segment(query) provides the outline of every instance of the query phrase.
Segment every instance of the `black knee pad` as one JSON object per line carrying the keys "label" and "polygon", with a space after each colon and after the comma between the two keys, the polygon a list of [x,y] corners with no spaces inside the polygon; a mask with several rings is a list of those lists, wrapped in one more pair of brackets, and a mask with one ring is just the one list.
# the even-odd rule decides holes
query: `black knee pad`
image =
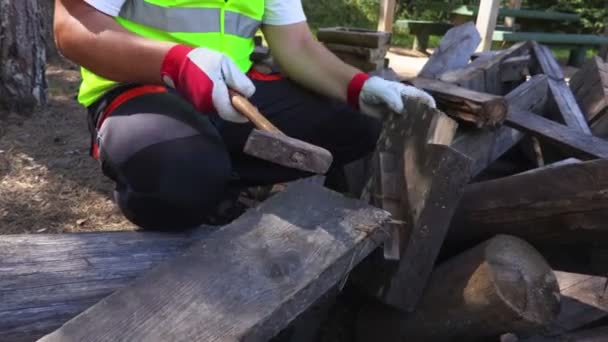
{"label": "black knee pad", "polygon": [[221,142],[215,143],[199,136],[195,136],[162,142],[139,151],[120,167],[122,178],[129,180],[122,182],[118,179],[115,195],[117,204],[128,219],[142,228],[151,229],[173,230],[198,226],[203,222],[205,217],[211,213],[222,198],[230,179],[231,171],[230,159]]}

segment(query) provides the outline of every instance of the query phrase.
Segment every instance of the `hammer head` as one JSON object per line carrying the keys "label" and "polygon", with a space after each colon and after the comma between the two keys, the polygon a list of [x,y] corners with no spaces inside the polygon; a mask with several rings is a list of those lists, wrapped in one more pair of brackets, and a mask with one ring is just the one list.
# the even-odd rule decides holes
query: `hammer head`
{"label": "hammer head", "polygon": [[283,134],[253,129],[245,145],[244,152],[255,157],[288,167],[297,169],[308,172],[319,174],[326,174],[333,161],[333,155],[327,150],[300,140],[289,137]]}

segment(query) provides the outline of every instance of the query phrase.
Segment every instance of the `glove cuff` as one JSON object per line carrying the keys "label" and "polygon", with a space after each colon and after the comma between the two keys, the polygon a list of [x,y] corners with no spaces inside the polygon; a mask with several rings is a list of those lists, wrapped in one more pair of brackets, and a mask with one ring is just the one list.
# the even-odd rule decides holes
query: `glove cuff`
{"label": "glove cuff", "polygon": [[181,67],[184,61],[188,55],[194,48],[187,46],[178,44],[173,47],[168,51],[164,57],[161,67],[161,78],[164,83],[168,86],[172,88],[176,88],[176,82],[179,78]]}
{"label": "glove cuff", "polygon": [[364,83],[371,77],[367,74],[362,72],[355,75],[351,80],[348,85],[347,92],[347,100],[348,104],[354,108],[359,109],[359,97],[362,90]]}

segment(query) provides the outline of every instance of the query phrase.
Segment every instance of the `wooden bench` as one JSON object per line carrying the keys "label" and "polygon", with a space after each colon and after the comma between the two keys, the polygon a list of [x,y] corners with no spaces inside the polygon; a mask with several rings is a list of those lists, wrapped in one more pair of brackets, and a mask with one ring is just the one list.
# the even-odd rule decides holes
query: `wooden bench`
{"label": "wooden bench", "polygon": [[[500,8],[498,14],[499,17],[510,17],[524,19],[540,20],[562,22],[580,22],[580,17],[576,14],[563,12],[526,9]],[[463,22],[474,20],[478,13],[480,7],[476,6],[463,5],[451,11],[452,21],[457,24]]]}

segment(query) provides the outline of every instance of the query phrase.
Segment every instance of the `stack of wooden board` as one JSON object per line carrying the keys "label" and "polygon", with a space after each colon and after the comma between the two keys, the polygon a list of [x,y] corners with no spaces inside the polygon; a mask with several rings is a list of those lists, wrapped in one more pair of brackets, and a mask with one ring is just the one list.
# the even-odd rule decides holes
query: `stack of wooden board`
{"label": "stack of wooden board", "polygon": [[391,39],[391,33],[361,29],[356,28],[338,27],[332,27],[328,28],[320,28],[317,34],[317,38],[321,42],[338,57],[347,63],[367,72],[376,70],[380,70],[388,66],[388,61],[386,57]]}
{"label": "stack of wooden board", "polygon": [[594,134],[604,138],[608,138],[608,63],[603,61],[599,56],[595,56],[590,60],[578,72],[574,74],[570,81],[570,89],[574,92],[577,102],[580,106]]}

